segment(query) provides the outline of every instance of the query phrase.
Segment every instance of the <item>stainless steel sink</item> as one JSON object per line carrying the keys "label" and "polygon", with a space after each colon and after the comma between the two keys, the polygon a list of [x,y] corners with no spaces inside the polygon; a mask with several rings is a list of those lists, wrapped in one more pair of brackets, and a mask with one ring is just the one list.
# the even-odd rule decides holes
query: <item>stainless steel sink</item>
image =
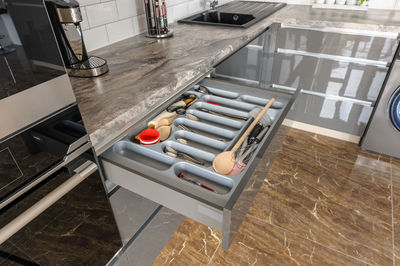
{"label": "stainless steel sink", "polygon": [[262,2],[246,1],[234,1],[216,8],[216,10],[211,10],[193,15],[178,21],[178,23],[200,24],[209,25],[216,25],[234,27],[239,27],[246,28],[262,19],[263,19],[269,16],[285,6],[287,5],[283,3]]}

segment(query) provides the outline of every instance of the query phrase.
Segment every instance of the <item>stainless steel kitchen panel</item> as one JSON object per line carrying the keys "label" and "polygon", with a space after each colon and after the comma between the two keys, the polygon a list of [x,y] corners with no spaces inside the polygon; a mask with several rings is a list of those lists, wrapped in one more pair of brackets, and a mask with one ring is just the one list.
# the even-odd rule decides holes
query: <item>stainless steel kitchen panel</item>
{"label": "stainless steel kitchen panel", "polygon": [[7,136],[27,127],[39,120],[75,102],[75,97],[67,74],[65,74],[46,82],[38,85],[0,100],[0,125],[0,139],[6,138]]}
{"label": "stainless steel kitchen panel", "polygon": [[61,23],[77,23],[82,22],[82,15],[79,7],[75,7],[77,8],[57,8],[57,12],[59,19]]}

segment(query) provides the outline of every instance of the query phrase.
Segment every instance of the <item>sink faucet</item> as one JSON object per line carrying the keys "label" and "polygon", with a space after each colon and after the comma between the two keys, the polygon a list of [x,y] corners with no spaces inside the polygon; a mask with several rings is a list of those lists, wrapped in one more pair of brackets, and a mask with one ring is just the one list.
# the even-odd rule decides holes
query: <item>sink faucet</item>
{"label": "sink faucet", "polygon": [[208,2],[210,6],[211,10],[217,10],[215,9],[218,4],[218,0],[208,0]]}

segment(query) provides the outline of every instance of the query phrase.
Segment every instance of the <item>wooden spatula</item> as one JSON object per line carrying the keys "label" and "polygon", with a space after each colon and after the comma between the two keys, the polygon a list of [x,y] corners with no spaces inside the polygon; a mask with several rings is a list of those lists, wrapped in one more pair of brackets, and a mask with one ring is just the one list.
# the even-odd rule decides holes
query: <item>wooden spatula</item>
{"label": "wooden spatula", "polygon": [[235,154],[236,150],[240,147],[243,142],[247,137],[259,121],[274,102],[276,98],[272,98],[265,106],[263,109],[257,116],[251,124],[236,143],[233,148],[229,151],[226,151],[219,154],[214,158],[213,163],[213,167],[214,169],[217,173],[226,175],[230,173],[232,170],[235,164]]}

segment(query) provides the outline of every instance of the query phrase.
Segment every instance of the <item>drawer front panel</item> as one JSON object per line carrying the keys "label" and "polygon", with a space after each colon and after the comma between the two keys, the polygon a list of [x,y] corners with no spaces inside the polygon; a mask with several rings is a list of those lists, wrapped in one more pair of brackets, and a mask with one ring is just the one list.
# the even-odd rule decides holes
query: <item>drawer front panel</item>
{"label": "drawer front panel", "polygon": [[143,197],[151,200],[175,211],[181,214],[213,228],[222,232],[222,211],[201,202],[191,197],[185,195],[163,185],[159,184],[132,172],[116,164],[111,163],[105,160],[102,161],[103,166],[108,179],[112,182],[133,192]]}

